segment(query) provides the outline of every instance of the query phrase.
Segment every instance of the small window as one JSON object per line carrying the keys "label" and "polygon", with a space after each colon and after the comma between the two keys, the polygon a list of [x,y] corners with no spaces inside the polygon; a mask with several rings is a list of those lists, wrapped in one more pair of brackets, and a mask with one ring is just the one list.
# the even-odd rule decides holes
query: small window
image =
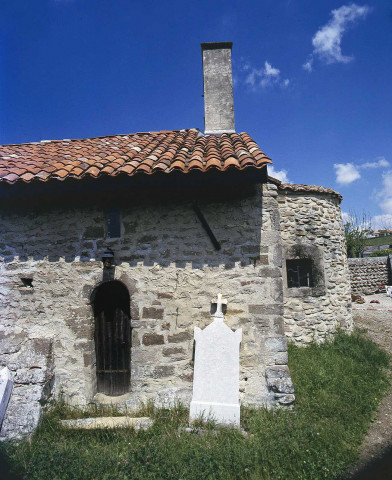
{"label": "small window", "polygon": [[287,277],[288,287],[290,288],[309,287],[313,287],[312,264],[312,260],[307,258],[307,259],[286,260],[287,273]]}
{"label": "small window", "polygon": [[107,217],[107,237],[110,238],[119,238],[121,235],[121,213],[119,208],[112,208],[108,210]]}

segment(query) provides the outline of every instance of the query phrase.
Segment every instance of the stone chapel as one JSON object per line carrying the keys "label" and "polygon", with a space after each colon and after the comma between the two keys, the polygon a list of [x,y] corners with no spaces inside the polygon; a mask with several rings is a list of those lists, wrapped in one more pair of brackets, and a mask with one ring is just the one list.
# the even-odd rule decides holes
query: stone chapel
{"label": "stone chapel", "polygon": [[291,405],[294,401],[294,391],[287,363],[287,340],[302,344],[323,339],[338,328],[352,329],[350,284],[340,206],[341,196],[332,189],[310,185],[284,184],[268,175],[270,160],[248,133],[237,133],[235,128],[231,64],[231,42],[202,44],[205,112],[205,130],[192,129],[124,134],[93,138],[44,141],[0,146],[0,366],[8,366],[13,380],[13,389],[2,426],[0,438],[17,438],[32,431],[39,421],[42,406],[48,398],[62,396],[73,405],[117,402],[131,409],[150,399],[158,405],[169,405],[178,400],[189,406],[192,393],[195,327],[204,328],[212,321],[218,291],[228,300],[225,321],[233,331],[241,328],[239,395],[243,405]]}

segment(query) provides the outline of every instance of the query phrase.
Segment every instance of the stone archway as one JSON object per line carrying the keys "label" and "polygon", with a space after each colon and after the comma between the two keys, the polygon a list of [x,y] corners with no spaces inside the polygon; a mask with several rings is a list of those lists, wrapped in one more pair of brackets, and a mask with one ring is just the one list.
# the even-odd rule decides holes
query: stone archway
{"label": "stone archway", "polygon": [[94,289],[91,296],[91,303],[93,307],[95,322],[95,332],[94,337],[95,341],[96,361],[97,392],[112,396],[123,395],[129,391],[130,381],[130,358],[131,346],[130,323],[130,296],[128,290],[123,283],[117,280],[105,282]]}

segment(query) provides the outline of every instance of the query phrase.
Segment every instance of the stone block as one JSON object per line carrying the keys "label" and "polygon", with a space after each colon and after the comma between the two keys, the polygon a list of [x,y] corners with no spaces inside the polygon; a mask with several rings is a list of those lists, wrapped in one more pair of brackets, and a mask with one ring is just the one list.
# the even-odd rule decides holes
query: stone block
{"label": "stone block", "polygon": [[142,343],[147,346],[156,345],[160,345],[164,344],[164,337],[165,336],[154,333],[147,333],[143,335],[142,339]]}
{"label": "stone block", "polygon": [[184,349],[181,347],[167,347],[169,348],[165,348],[162,353],[163,353],[164,356],[169,356],[178,354],[182,354],[184,353]]}
{"label": "stone block", "polygon": [[86,228],[83,235],[83,239],[93,239],[104,238],[105,234],[103,226],[91,226]]}
{"label": "stone block", "polygon": [[251,256],[259,256],[260,254],[260,245],[243,245],[241,248],[242,255]]}
{"label": "stone block", "polygon": [[138,332],[134,329],[132,329],[131,339],[131,343],[132,347],[139,346],[140,344],[139,335],[138,337]]}
{"label": "stone block", "polygon": [[4,330],[0,331],[0,355],[10,354],[15,353],[19,351],[23,342],[24,342],[27,337],[26,331],[17,328],[14,330]]}
{"label": "stone block", "polygon": [[287,342],[286,338],[282,335],[281,336],[271,337],[266,339],[265,342],[265,346],[268,351],[273,352],[287,352]]}
{"label": "stone block", "polygon": [[162,365],[154,368],[152,374],[153,378],[162,378],[170,376],[174,374],[174,366],[170,365]]}
{"label": "stone block", "polygon": [[280,394],[276,393],[275,396],[276,401],[280,404],[285,406],[290,405],[295,402],[295,395],[293,394]]}
{"label": "stone block", "polygon": [[143,307],[143,311],[142,318],[159,319],[163,319],[164,310],[163,308],[147,307]]}
{"label": "stone block", "polygon": [[275,278],[282,277],[282,271],[280,268],[272,266],[264,266],[266,267],[261,267],[258,271],[258,276],[260,277],[269,278]]}
{"label": "stone block", "polygon": [[286,352],[277,352],[279,353],[275,353],[274,358],[275,364],[278,365],[287,365],[288,363],[288,353]]}
{"label": "stone block", "polygon": [[255,305],[249,305],[248,308],[249,313],[257,315],[279,315],[283,314],[283,308],[281,304],[272,305],[268,304],[257,304]]}
{"label": "stone block", "polygon": [[168,342],[171,343],[179,343],[191,340],[192,338],[192,336],[190,332],[181,332],[171,335],[168,336]]}
{"label": "stone block", "polygon": [[265,371],[265,375],[267,383],[268,388],[275,393],[279,393],[290,394],[294,393],[294,386],[291,379],[288,367],[284,366],[276,366],[272,367],[267,367]]}

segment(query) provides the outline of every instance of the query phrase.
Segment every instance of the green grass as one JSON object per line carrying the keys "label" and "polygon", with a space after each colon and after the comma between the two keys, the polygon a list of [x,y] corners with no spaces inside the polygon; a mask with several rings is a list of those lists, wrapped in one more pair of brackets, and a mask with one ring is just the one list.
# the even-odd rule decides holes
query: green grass
{"label": "green grass", "polygon": [[58,425],[58,418],[72,418],[77,412],[60,403],[45,415],[32,440],[4,446],[20,478],[43,480],[93,479],[194,480],[226,479],[295,480],[342,479],[350,465],[357,459],[358,449],[381,397],[388,387],[386,372],[389,357],[357,332],[350,336],[339,332],[334,339],[321,345],[313,344],[305,348],[289,347],[290,368],[296,391],[296,407],[292,410],[242,409],[242,423],[249,436],[245,438],[239,431],[207,425],[201,434],[191,434],[182,430],[188,423],[188,411],[180,405],[172,409],[155,409],[149,404],[141,413],[152,416],[156,419],[151,430],[137,433],[130,429],[83,431],[67,430]]}
{"label": "green grass", "polygon": [[370,254],[370,257],[380,257],[387,256],[392,254],[392,249],[382,249],[384,250],[379,250],[374,252]]}
{"label": "green grass", "polygon": [[388,245],[392,244],[392,235],[388,235],[386,236],[370,238],[369,238],[365,240],[365,245],[367,246],[371,246]]}

